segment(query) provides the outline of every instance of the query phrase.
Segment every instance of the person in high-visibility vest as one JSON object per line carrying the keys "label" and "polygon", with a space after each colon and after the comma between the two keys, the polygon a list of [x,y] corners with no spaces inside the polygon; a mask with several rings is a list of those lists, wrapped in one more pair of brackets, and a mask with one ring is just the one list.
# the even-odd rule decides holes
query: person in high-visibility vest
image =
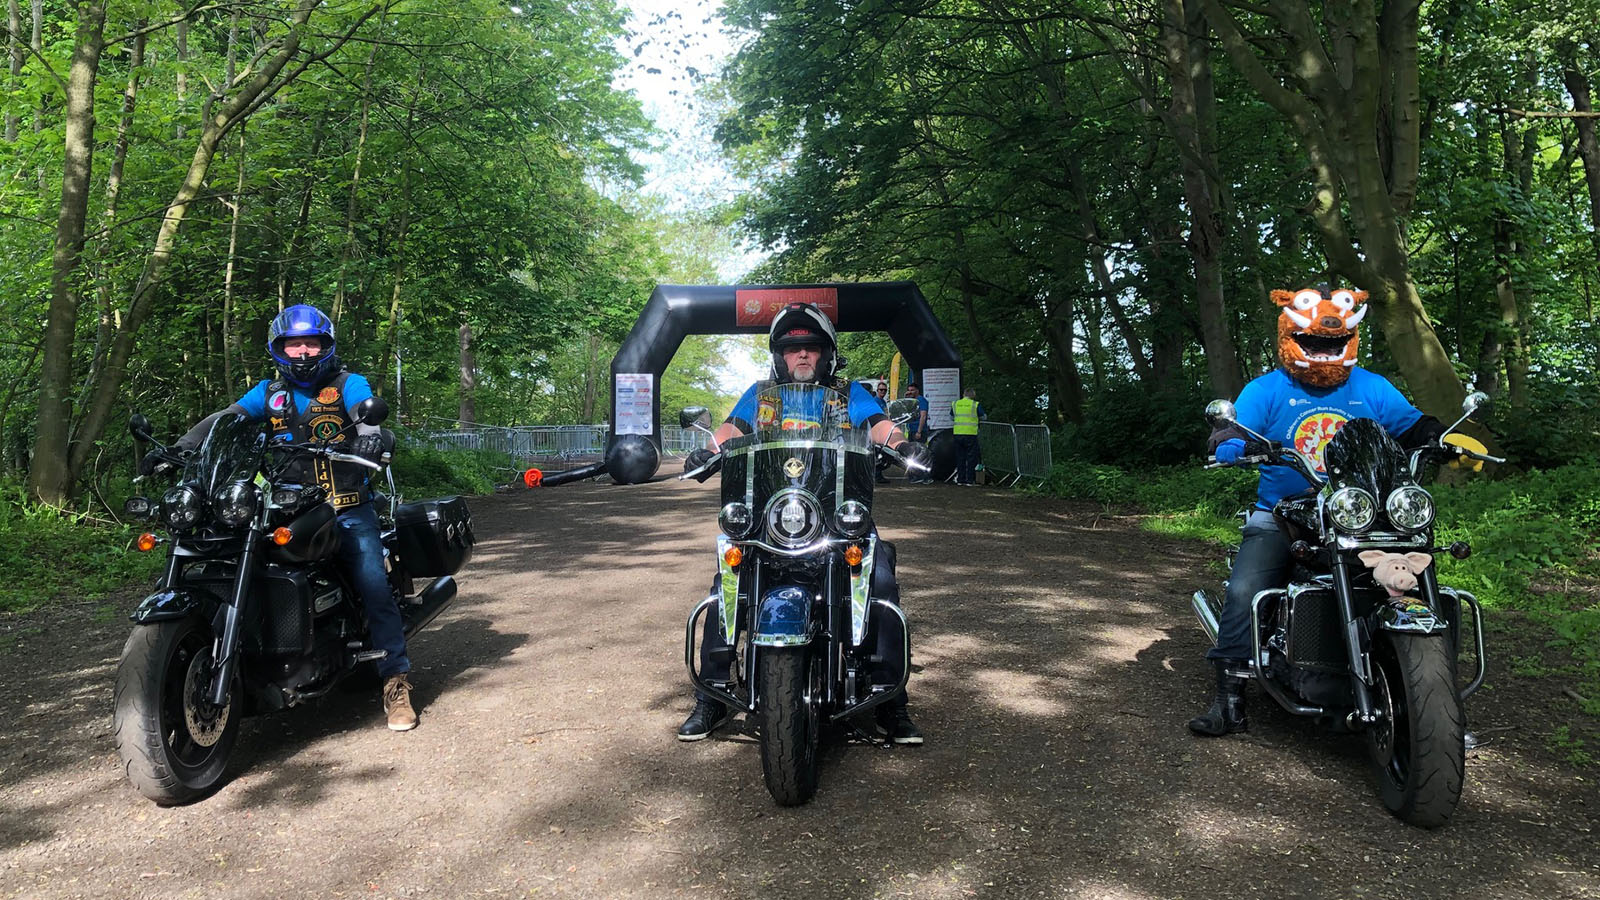
{"label": "person in high-visibility vest", "polygon": [[979,422],[987,419],[987,415],[976,399],[976,390],[968,386],[964,391],[964,396],[952,404],[953,432],[957,457],[957,485],[975,485],[976,470],[981,461],[978,439]]}

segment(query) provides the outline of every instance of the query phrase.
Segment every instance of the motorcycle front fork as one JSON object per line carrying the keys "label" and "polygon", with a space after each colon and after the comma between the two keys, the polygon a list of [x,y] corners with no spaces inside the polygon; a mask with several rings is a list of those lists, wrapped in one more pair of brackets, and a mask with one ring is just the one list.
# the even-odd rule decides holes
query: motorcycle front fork
{"label": "motorcycle front fork", "polygon": [[246,533],[229,602],[224,611],[222,634],[217,636],[213,651],[213,672],[207,700],[216,707],[226,706],[229,701],[229,687],[238,668],[238,651],[242,626],[250,609],[251,594],[250,589],[259,554],[261,526],[253,521]]}

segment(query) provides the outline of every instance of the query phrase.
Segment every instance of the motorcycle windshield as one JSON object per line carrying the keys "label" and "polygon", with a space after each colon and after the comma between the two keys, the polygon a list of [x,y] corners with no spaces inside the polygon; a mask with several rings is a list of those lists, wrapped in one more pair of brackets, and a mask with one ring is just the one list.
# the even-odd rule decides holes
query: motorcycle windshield
{"label": "motorcycle windshield", "polygon": [[206,497],[215,496],[222,488],[231,483],[252,480],[259,469],[265,441],[265,433],[260,424],[241,414],[225,414],[217,419],[198,452],[191,457],[185,468],[182,481],[199,488]]}
{"label": "motorcycle windshield", "polygon": [[1345,424],[1332,439],[1325,450],[1324,461],[1332,490],[1348,486],[1364,488],[1381,503],[1391,489],[1411,480],[1407,467],[1407,457],[1402,449],[1375,420],[1360,417]]}
{"label": "motorcycle windshield", "polygon": [[821,525],[792,534],[778,535],[782,517],[775,506],[798,494],[803,505],[814,501],[824,524],[838,505],[850,499],[870,506],[873,487],[874,448],[868,427],[858,427],[851,421],[848,397],[829,388],[816,385],[776,385],[757,393],[753,433],[723,443],[722,503],[739,502],[747,504],[755,515],[764,517],[769,538],[788,537],[782,543],[793,544],[795,536],[820,537]]}

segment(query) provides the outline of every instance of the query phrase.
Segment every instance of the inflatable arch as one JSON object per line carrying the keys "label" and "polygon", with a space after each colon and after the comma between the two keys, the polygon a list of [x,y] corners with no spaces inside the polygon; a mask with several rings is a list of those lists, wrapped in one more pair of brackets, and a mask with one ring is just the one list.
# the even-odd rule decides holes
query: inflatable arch
{"label": "inflatable arch", "polygon": [[792,302],[813,302],[830,316],[839,331],[886,331],[929,396],[937,428],[939,416],[959,394],[961,358],[916,285],[910,282],[883,282],[772,286],[704,286],[658,285],[612,363],[611,422],[603,465],[588,468],[584,475],[609,474],[617,483],[632,484],[647,481],[658,469],[661,451],[660,378],[687,334],[765,333],[775,312]]}

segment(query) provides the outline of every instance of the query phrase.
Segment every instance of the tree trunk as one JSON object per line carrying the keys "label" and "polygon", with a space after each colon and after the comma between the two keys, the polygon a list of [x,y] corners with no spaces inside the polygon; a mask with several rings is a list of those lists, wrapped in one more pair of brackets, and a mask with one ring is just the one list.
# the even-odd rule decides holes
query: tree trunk
{"label": "tree trunk", "polygon": [[1185,149],[1179,154],[1183,172],[1185,202],[1190,216],[1190,231],[1186,242],[1193,264],[1201,342],[1205,354],[1212,395],[1236,397],[1243,385],[1225,304],[1219,260],[1223,239],[1212,180],[1205,163],[1215,169],[1215,159],[1209,156],[1203,140],[1196,80],[1210,80],[1206,25],[1197,0],[1164,0],[1165,14],[1161,39],[1172,93],[1168,125],[1176,142]]}
{"label": "tree trunk", "polygon": [[[305,177],[295,224],[283,246],[277,274],[277,288],[278,312],[283,311],[289,304],[289,296],[293,289],[293,268],[301,248],[300,243],[308,227],[316,178],[315,173],[308,167]],[[325,127],[327,115],[325,113],[317,119],[312,131],[312,142],[308,158],[313,160],[319,158],[326,131]]]}
{"label": "tree trunk", "polygon": [[143,63],[147,37],[141,34],[135,38],[130,64],[130,71],[115,140],[112,162],[106,188],[103,221],[103,235],[99,243],[101,271],[97,287],[96,308],[98,317],[95,343],[88,372],[80,390],[79,405],[87,402],[87,393],[97,376],[116,325],[111,299],[115,291],[114,267],[112,263],[112,230],[115,225],[129,142],[129,135],[137,99],[139,70]]}
{"label": "tree trunk", "polygon": [[1596,255],[1597,266],[1600,266],[1600,139],[1597,139],[1590,86],[1585,74],[1575,66],[1569,65],[1562,75],[1573,101],[1574,111],[1583,114],[1574,119],[1578,137],[1577,148],[1584,167],[1586,185],[1590,203],[1591,242]]}
{"label": "tree trunk", "polygon": [[1137,330],[1126,315],[1116,294],[1116,290],[1105,256],[1105,242],[1100,231],[1094,207],[1080,163],[1075,158],[1064,161],[1077,206],[1081,237],[1085,244],[1090,266],[1113,321],[1124,340],[1136,376],[1141,383],[1153,385],[1154,375]]}
{"label": "tree trunk", "polygon": [[465,429],[476,423],[475,402],[475,391],[477,374],[472,347],[472,335],[470,323],[463,321],[459,328],[459,401],[458,428]]}
{"label": "tree trunk", "polygon": [[[1376,18],[1372,4],[1314,6],[1306,0],[1269,0],[1261,5],[1225,0],[1203,0],[1208,19],[1242,78],[1295,129],[1310,166],[1313,185],[1310,214],[1332,268],[1368,291],[1379,326],[1419,409],[1445,420],[1456,417],[1464,390],[1425,311],[1411,274],[1403,219],[1416,193],[1420,115],[1417,54],[1419,0],[1389,0]],[[1269,33],[1246,38],[1229,5],[1270,18]],[[1325,45],[1322,24],[1331,38]]]}
{"label": "tree trunk", "polygon": [[595,420],[595,410],[600,404],[600,335],[591,331],[584,337],[585,345],[583,360],[583,409],[579,411],[578,421],[591,425]]}
{"label": "tree trunk", "polygon": [[238,242],[244,197],[246,146],[246,136],[245,123],[240,123],[239,132],[236,188],[231,207],[231,219],[227,260],[224,275],[224,299],[222,321],[224,370],[223,375],[224,383],[229,391],[240,387],[240,382],[236,381],[233,362],[239,351],[239,338],[235,329],[235,288],[238,253]]}
{"label": "tree trunk", "polygon": [[175,96],[177,113],[174,117],[174,134],[179,141],[185,139],[187,132],[186,126],[187,122],[184,109],[187,96],[187,72],[184,64],[188,61],[188,43],[189,21],[187,16],[177,24],[175,38],[176,44],[175,53],[178,64],[175,79]]}
{"label": "tree trunk", "polygon": [[[24,57],[24,50],[20,39],[21,31],[21,20],[19,0],[7,0],[8,24],[8,41],[9,70],[13,87],[19,81]],[[6,114],[4,130],[4,140],[9,143],[17,141],[19,120],[15,112]]]}
{"label": "tree trunk", "polygon": [[38,402],[38,421],[27,486],[29,495],[42,502],[58,504],[66,499],[70,475],[68,452],[74,335],[81,299],[78,282],[92,172],[94,117],[93,96],[102,49],[106,7],[104,0],[90,0],[79,7],[75,48],[71,60],[66,95],[63,143],[63,180],[52,264],[51,296],[46,326]]}
{"label": "tree trunk", "polygon": [[355,224],[358,211],[358,193],[368,129],[372,75],[378,44],[373,42],[366,62],[359,116],[357,143],[347,204],[344,236],[330,317],[337,324],[342,317],[345,304],[345,280],[355,241]]}

